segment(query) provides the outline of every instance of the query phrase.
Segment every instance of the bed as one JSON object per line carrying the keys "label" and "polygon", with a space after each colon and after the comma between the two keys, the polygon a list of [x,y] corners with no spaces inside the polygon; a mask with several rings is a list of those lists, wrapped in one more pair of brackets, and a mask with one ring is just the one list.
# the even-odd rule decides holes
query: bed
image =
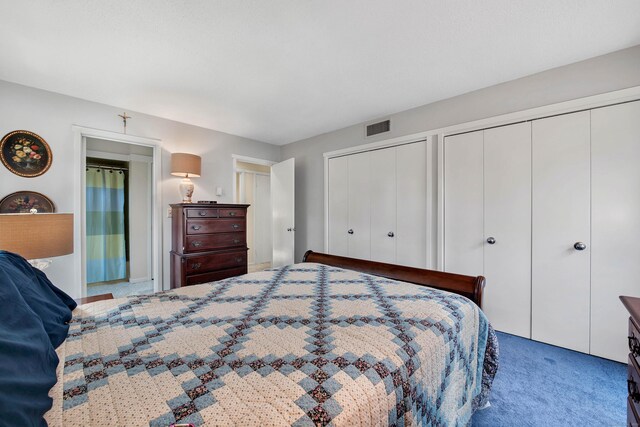
{"label": "bed", "polygon": [[168,426],[172,424],[285,426],[328,425],[342,426],[409,425],[469,425],[474,410],[486,404],[497,367],[497,338],[480,308],[484,279],[338,257],[309,251],[301,263],[206,284],[181,288],[151,295],[101,301],[75,307],[66,340],[55,350],[59,359],[55,384],[49,393],[53,406],[44,416],[50,426],[132,425]]}

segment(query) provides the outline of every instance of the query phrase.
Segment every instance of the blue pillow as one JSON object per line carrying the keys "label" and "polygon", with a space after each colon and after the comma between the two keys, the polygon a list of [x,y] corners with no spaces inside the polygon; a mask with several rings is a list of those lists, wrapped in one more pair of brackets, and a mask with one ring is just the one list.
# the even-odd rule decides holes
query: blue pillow
{"label": "blue pillow", "polygon": [[66,339],[69,327],[67,323],[72,317],[70,305],[75,308],[75,302],[70,303],[71,298],[53,286],[44,273],[33,267],[23,258],[16,254],[5,251],[0,251],[0,271],[7,273],[12,279],[17,289],[27,304],[41,320],[45,330],[49,337],[55,349]]}
{"label": "blue pillow", "polygon": [[15,426],[47,426],[42,416],[52,407],[52,400],[48,395],[50,389],[56,382],[56,369],[59,360],[41,320],[29,306],[18,290],[16,280],[22,280],[22,277],[16,277],[2,267],[0,271],[0,415],[0,425]]}

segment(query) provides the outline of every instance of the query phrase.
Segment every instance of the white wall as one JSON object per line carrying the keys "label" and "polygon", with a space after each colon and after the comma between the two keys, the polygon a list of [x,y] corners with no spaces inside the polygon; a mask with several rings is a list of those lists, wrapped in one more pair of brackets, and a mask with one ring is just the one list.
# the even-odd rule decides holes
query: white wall
{"label": "white wall", "polygon": [[[296,260],[300,260],[307,249],[323,251],[324,184],[323,153],[346,148],[486,118],[640,85],[640,45],[634,47],[536,74],[448,99],[387,116],[379,119],[391,118],[391,131],[384,134],[366,138],[363,123],[282,146],[281,159],[296,157]],[[378,121],[374,118],[366,123]]]}
{"label": "white wall", "polygon": [[[30,190],[43,193],[53,200],[59,212],[72,212],[74,207],[73,181],[74,177],[73,161],[74,153],[72,125],[122,132],[122,121],[116,114],[122,114],[123,109],[11,83],[0,80],[0,136],[17,129],[29,130],[38,134],[46,140],[52,149],[53,157],[51,168],[44,175],[33,178],[21,178],[0,165],[0,197],[19,190]],[[162,139],[162,202],[164,206],[180,202],[178,187],[180,178],[170,176],[170,153],[179,151],[202,155],[202,177],[193,179],[195,186],[195,200],[217,200],[221,202],[232,202],[233,168],[231,154],[235,154],[275,161],[280,161],[280,147],[224,133],[188,125],[135,112],[127,111],[132,117],[127,126],[127,134]],[[72,256],[56,257],[52,265],[46,272],[53,282],[62,289],[68,291],[72,290],[74,277]],[[169,285],[170,220],[163,213],[163,237],[162,248],[165,286]],[[224,194],[220,197],[215,196],[216,186],[223,187]]]}

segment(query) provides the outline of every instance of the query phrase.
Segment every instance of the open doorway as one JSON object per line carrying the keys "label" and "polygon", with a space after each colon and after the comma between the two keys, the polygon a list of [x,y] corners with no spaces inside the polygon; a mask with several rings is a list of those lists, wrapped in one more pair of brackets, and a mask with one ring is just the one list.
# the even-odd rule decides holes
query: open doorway
{"label": "open doorway", "polygon": [[153,261],[152,251],[153,239],[152,171],[153,167],[153,148],[150,147],[94,138],[86,138],[85,197],[85,249],[86,295],[90,296],[111,293],[116,298],[131,295],[149,294],[154,292]]}
{"label": "open doorway", "polygon": [[250,204],[247,213],[247,244],[249,248],[248,255],[248,272],[260,271],[271,268],[273,248],[272,239],[271,175],[271,166],[274,162],[243,157],[234,157],[234,185],[235,203]]}

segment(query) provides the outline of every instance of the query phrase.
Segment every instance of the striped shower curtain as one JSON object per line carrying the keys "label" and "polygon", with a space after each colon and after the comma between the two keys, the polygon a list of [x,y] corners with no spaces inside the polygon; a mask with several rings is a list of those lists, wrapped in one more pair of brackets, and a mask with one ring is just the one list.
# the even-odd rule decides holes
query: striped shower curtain
{"label": "striped shower curtain", "polygon": [[124,189],[125,175],[121,171],[107,170],[89,167],[86,173],[86,239],[87,255],[87,283],[102,282],[126,278],[125,231],[124,216],[124,202],[125,194]]}

